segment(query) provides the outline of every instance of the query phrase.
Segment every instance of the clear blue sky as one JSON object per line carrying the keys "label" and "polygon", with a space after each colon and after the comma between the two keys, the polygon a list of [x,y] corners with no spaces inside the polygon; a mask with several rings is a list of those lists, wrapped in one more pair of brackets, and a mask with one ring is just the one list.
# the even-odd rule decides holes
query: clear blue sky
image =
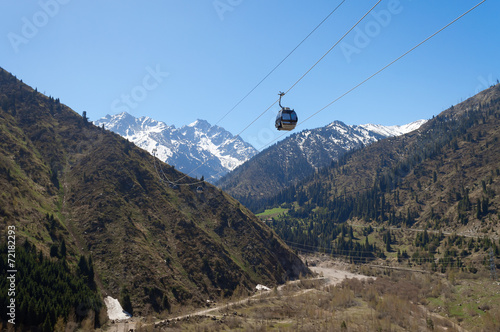
{"label": "clear blue sky", "polygon": [[[255,0],[215,0],[87,1],[65,0],[16,1],[0,0],[0,66],[40,91],[58,98],[79,113],[85,110],[91,120],[126,110],[134,116],[148,116],[178,127],[201,118],[215,124],[307,35],[341,1]],[[484,4],[386,70],[302,125],[295,130],[319,127],[338,119],[349,124],[374,123],[388,125],[403,124],[423,118],[429,118],[494,83],[500,76],[500,1],[487,0]],[[294,108],[302,121],[476,4],[480,0],[383,0],[374,10],[375,15],[369,15],[298,84],[284,98],[282,104]],[[219,124],[234,134],[238,133],[276,100],[280,90],[287,91],[377,0],[348,0],[243,102]],[[272,126],[278,106],[276,105],[241,135],[258,149],[279,136]]]}

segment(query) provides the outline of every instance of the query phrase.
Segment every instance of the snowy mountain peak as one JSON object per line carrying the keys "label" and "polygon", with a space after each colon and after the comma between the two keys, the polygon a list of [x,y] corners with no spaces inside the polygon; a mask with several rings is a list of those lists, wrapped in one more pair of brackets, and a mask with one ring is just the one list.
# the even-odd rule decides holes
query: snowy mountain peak
{"label": "snowy mountain peak", "polygon": [[331,128],[338,127],[341,126],[339,127],[344,127],[347,125],[341,121],[337,120],[336,120],[332,122],[325,127],[327,128]]}
{"label": "snowy mountain peak", "polygon": [[[416,129],[426,122],[422,120],[404,126],[360,125],[348,125],[340,121],[334,121],[323,127],[305,130],[293,134],[264,150],[246,163],[244,167],[239,167],[221,179],[218,184],[221,188],[229,193],[247,207],[256,207],[255,202],[263,201],[272,197],[281,191],[298,183],[320,169],[329,166],[336,160],[348,151],[365,146],[390,136],[399,135]],[[341,187],[333,190],[343,190]]]}
{"label": "snowy mountain peak", "polygon": [[325,126],[310,130],[305,130],[284,140],[280,145],[288,145],[287,150],[293,150],[291,146],[296,145],[300,150],[307,162],[314,168],[322,167],[329,164],[332,159],[336,159],[340,154],[344,152],[360,146],[366,145],[387,137],[403,135],[417,129],[428,120],[420,120],[404,125],[385,126],[373,124],[357,125],[348,125],[340,121],[336,120]]}
{"label": "snowy mountain peak", "polygon": [[[257,150],[239,137],[235,139],[231,133],[218,126],[212,126],[208,121],[199,119],[188,125],[177,128],[146,116],[138,118],[124,112],[113,116],[108,115],[93,123],[100,126],[104,125],[105,129],[113,131],[151,153],[156,148],[156,155],[162,160],[185,172],[194,177],[204,176],[209,182],[215,182],[224,175],[257,154]],[[383,138],[405,134],[420,127],[427,120],[419,120],[406,125],[387,126],[371,124],[359,125],[348,125],[340,121],[334,121],[326,126],[311,130],[305,130],[292,136],[278,145],[296,144],[309,165],[315,168],[329,164],[331,160],[338,157],[340,153],[362,145],[366,145]],[[291,158],[297,157],[292,154]]]}
{"label": "snowy mountain peak", "polygon": [[234,139],[231,133],[218,126],[213,126],[205,120],[199,119],[192,123],[177,129],[164,123],[145,116],[138,118],[124,112],[113,116],[107,115],[93,123],[98,126],[104,125],[105,129],[115,132],[151,153],[155,149],[158,158],[174,166],[185,173],[194,172],[189,176],[198,177],[204,176],[208,181],[213,182],[255,155],[258,151],[240,138]]}
{"label": "snowy mountain peak", "polygon": [[375,132],[382,135],[387,137],[396,136],[402,135],[408,133],[417,129],[429,120],[419,120],[403,125],[399,125],[387,126],[372,124],[359,125],[369,131]]}
{"label": "snowy mountain peak", "polygon": [[[123,112],[116,115],[112,116],[108,114],[103,118],[98,121],[100,125],[104,124],[105,129],[115,128],[114,129],[115,132],[121,135],[126,132],[127,128],[135,123],[135,117],[134,117],[126,112]],[[93,123],[96,124],[98,123]]]}
{"label": "snowy mountain peak", "polygon": [[198,119],[192,123],[186,126],[190,127],[203,128],[208,128],[212,127],[210,123],[208,121],[200,119]]}

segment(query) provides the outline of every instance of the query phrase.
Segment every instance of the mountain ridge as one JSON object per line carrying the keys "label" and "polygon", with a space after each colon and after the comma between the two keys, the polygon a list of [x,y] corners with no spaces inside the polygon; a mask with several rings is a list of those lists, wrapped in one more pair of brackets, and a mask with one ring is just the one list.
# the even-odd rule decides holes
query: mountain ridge
{"label": "mountain ridge", "polygon": [[[275,229],[284,239],[302,243],[307,236],[310,246],[317,245],[307,231],[298,236],[287,231],[313,220],[316,225],[309,225],[319,233],[328,234],[324,226],[347,223],[355,223],[363,225],[384,225],[445,231],[454,234],[458,233],[490,239],[499,239],[498,221],[500,182],[500,149],[497,143],[500,139],[500,84],[496,84],[459,104],[453,106],[434,117],[417,130],[401,136],[385,139],[344,155],[340,160],[302,181],[294,187],[287,188],[267,202],[265,207],[287,206],[289,218],[284,218]],[[336,239],[318,238],[318,242],[331,243]]]}
{"label": "mountain ridge", "polygon": [[419,120],[403,126],[359,125],[349,125],[337,120],[323,127],[294,133],[285,139],[264,150],[220,179],[216,184],[254,211],[260,200],[264,200],[271,197],[288,186],[292,186],[319,169],[329,165],[347,151],[358,148],[397,134],[401,134],[419,127],[427,120]]}
{"label": "mountain ridge", "polygon": [[204,177],[207,181],[214,182],[227,172],[233,169],[256,154],[257,150],[239,137],[235,138],[231,133],[219,126],[212,126],[208,121],[199,119],[187,125],[177,128],[173,125],[169,126],[163,122],[144,116],[137,118],[125,112],[114,115],[107,115],[93,123],[98,126],[102,126],[106,129],[115,132],[151,153],[155,152],[156,156],[163,161],[175,166],[181,171],[188,172],[191,176]]}
{"label": "mountain ridge", "polygon": [[153,166],[160,161],[117,134],[95,126],[56,99],[42,95],[0,68],[0,184],[3,190],[0,200],[0,229],[6,232],[7,225],[16,225],[17,242],[35,246],[40,253],[39,259],[63,260],[72,271],[81,257],[90,257],[98,292],[123,300],[127,299],[134,312],[143,314],[174,310],[184,304],[204,305],[207,298],[219,299],[229,296],[236,291],[250,291],[258,284],[274,285],[310,273],[306,266],[275,234],[249,211],[227,194],[207,183],[191,185],[197,181],[166,164],[162,164],[162,173],[169,177],[183,179],[175,189],[162,182]]}
{"label": "mountain ridge", "polygon": [[429,120],[417,120],[407,124],[403,125],[393,125],[387,126],[372,124],[364,124],[359,126],[371,131],[378,133],[387,137],[395,136],[399,136],[410,132],[416,130]]}

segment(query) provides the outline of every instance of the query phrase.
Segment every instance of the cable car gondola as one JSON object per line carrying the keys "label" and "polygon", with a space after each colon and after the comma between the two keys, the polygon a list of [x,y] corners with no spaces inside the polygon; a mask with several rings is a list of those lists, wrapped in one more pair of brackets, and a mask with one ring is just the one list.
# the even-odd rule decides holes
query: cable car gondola
{"label": "cable car gondola", "polygon": [[281,108],[277,115],[275,123],[275,127],[280,131],[282,130],[289,131],[293,130],[298,122],[298,118],[296,113],[294,110],[287,107],[283,107],[281,104],[281,97],[286,93],[280,92],[279,95],[280,96],[279,103],[280,108]]}

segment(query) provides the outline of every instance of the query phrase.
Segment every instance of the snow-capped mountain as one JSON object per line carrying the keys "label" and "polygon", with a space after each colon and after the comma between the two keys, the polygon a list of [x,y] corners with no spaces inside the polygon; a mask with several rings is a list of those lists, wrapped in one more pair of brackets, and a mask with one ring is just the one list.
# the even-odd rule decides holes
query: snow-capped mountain
{"label": "snow-capped mountain", "polygon": [[193,177],[203,177],[208,181],[213,182],[255,155],[257,151],[253,146],[245,142],[238,136],[235,140],[233,135],[219,126],[213,126],[204,120],[197,120],[190,124],[177,128],[145,116],[138,118],[124,112],[113,116],[108,115],[94,122],[98,127],[104,125],[105,129],[113,131],[151,153],[156,149],[156,156],[160,159]]}
{"label": "snow-capped mountain", "polygon": [[218,181],[218,185],[248,207],[253,208],[252,204],[259,200],[271,197],[287,187],[295,184],[310,175],[316,170],[329,165],[347,151],[360,147],[391,136],[396,136],[408,133],[419,128],[427,120],[419,120],[407,125],[397,126],[386,126],[369,124],[365,125],[348,125],[339,121],[335,121],[323,127],[299,132],[292,135],[263,151]]}
{"label": "snow-capped mountain", "polygon": [[418,120],[405,125],[383,126],[384,125],[367,124],[361,125],[358,127],[362,127],[368,130],[373,132],[378,133],[386,137],[397,136],[402,135],[408,133],[417,129],[429,120]]}
{"label": "snow-capped mountain", "polygon": [[428,120],[419,120],[409,124],[403,125],[386,126],[373,124],[357,125],[348,125],[340,121],[335,121],[324,127],[303,131],[291,136],[280,144],[284,144],[287,149],[291,149],[291,145],[297,145],[312,168],[316,169],[327,165],[341,154],[354,148],[369,144],[378,140],[389,137],[402,135],[417,129]]}

